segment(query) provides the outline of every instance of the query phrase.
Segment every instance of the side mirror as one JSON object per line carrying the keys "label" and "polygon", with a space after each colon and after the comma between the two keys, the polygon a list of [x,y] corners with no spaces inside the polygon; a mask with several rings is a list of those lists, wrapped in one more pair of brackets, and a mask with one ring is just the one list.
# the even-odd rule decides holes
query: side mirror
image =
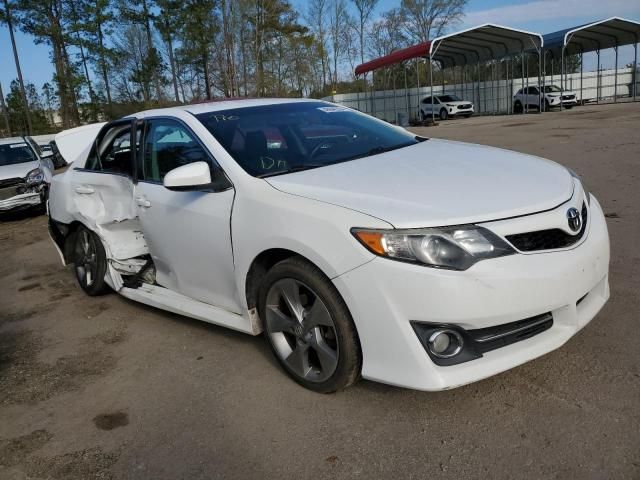
{"label": "side mirror", "polygon": [[164,187],[170,190],[177,191],[196,191],[209,190],[212,184],[209,164],[203,161],[200,161],[178,167],[170,171],[165,175],[163,183]]}

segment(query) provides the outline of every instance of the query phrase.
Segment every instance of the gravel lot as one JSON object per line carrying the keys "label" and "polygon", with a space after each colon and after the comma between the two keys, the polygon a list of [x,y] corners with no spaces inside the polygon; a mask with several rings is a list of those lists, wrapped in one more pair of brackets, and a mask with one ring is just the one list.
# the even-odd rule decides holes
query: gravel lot
{"label": "gravel lot", "polygon": [[597,318],[564,347],[533,362],[487,380],[447,392],[423,393],[363,381],[343,393],[325,396],[306,391],[287,378],[277,366],[263,340],[140,305],[113,294],[98,298],[87,298],[76,285],[71,269],[63,269],[47,234],[45,216],[5,216],[0,225],[1,276],[0,303],[0,478],[88,479],[93,478],[206,479],[219,478],[503,478],[640,478],[640,251],[640,103],[584,107],[541,115],[475,118],[445,122],[436,127],[417,129],[425,135],[494,145],[551,158],[578,171],[598,197],[607,214],[612,244],[611,300]]}

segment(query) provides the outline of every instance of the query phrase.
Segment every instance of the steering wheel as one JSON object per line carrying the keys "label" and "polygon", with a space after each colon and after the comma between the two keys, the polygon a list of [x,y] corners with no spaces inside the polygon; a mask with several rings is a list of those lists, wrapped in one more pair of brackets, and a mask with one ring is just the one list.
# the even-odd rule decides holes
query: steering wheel
{"label": "steering wheel", "polygon": [[309,156],[309,160],[312,160],[318,153],[321,149],[326,148],[332,148],[335,144],[336,146],[337,142],[322,142],[320,143],[314,147]]}

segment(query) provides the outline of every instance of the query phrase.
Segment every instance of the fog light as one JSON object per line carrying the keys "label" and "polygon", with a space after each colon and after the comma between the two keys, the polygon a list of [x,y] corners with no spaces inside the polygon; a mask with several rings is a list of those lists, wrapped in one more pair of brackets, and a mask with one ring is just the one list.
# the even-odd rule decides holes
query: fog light
{"label": "fog light", "polygon": [[428,346],[431,353],[435,356],[441,358],[450,358],[458,354],[462,350],[463,344],[463,340],[460,334],[454,330],[448,329],[441,329],[433,332],[428,339]]}

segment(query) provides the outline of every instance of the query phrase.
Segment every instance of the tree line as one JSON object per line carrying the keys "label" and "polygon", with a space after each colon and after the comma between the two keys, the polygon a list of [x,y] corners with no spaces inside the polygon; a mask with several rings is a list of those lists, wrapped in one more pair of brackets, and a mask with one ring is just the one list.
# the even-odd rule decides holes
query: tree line
{"label": "tree line", "polygon": [[[284,0],[0,0],[0,24],[9,29],[18,76],[4,96],[0,92],[5,121],[0,127],[11,132],[42,132],[74,126],[87,122],[116,118],[141,109],[202,101],[223,97],[266,96],[319,97],[362,87],[353,76],[355,66],[373,56],[385,55],[396,49],[437,36],[461,18],[467,0],[401,0],[395,8],[378,13],[379,0],[311,0],[294,5]],[[49,50],[55,74],[39,89],[32,83],[25,83],[20,68],[19,46],[14,43],[17,29],[34,37],[36,43]]]}

